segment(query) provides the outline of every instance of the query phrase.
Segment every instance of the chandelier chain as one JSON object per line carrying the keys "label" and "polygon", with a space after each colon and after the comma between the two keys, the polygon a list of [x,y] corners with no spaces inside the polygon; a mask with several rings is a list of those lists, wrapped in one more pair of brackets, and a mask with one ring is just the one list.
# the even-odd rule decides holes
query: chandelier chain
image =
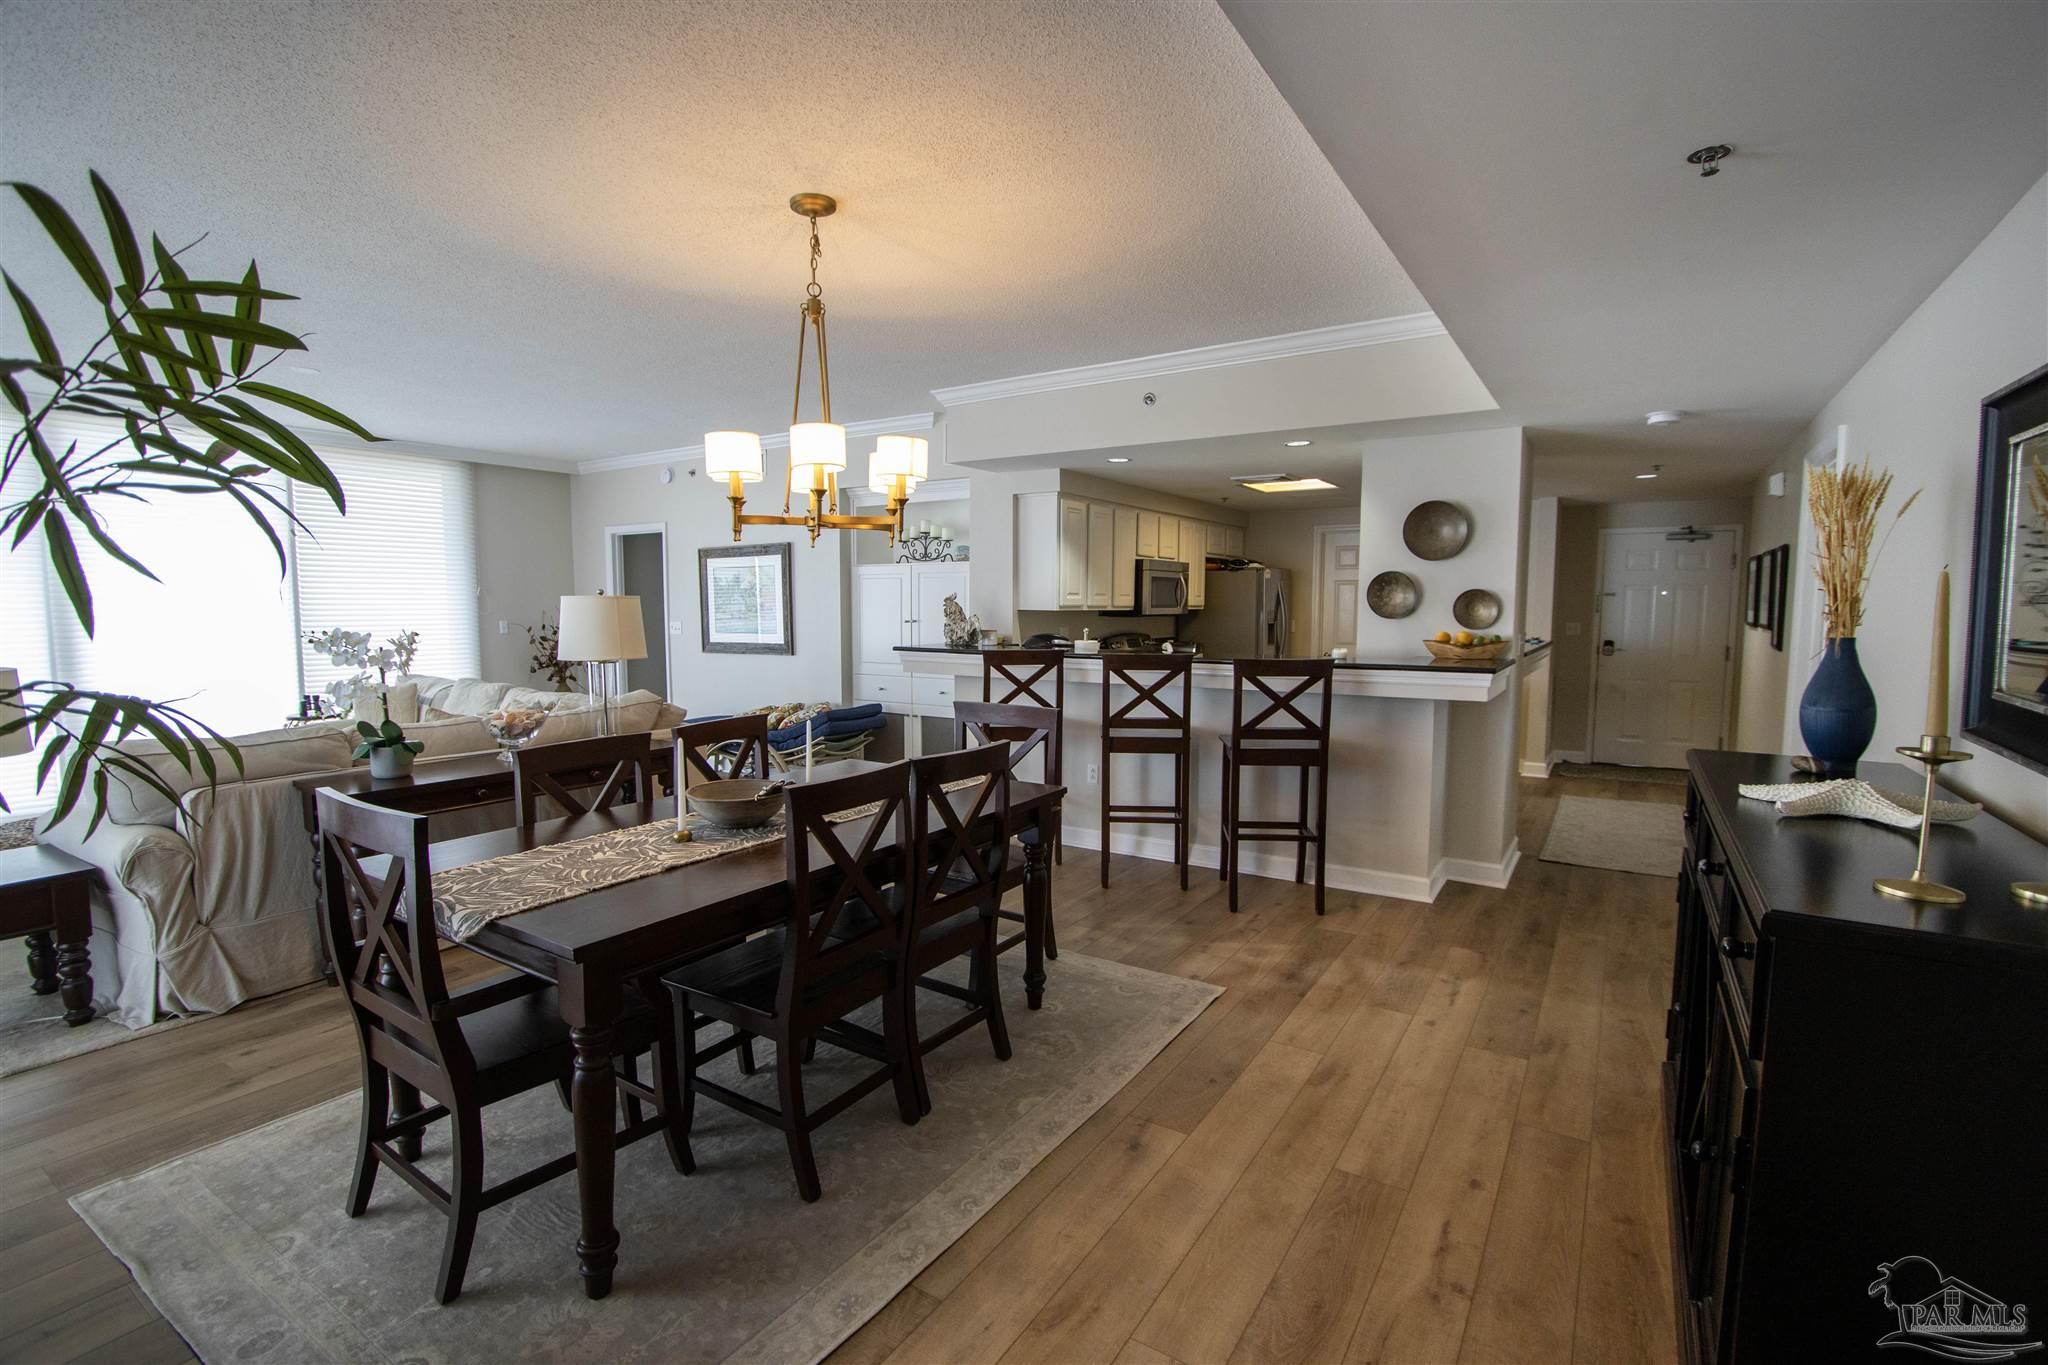
{"label": "chandelier chain", "polygon": [[814,214],[809,216],[811,225],[810,238],[810,267],[811,279],[806,292],[809,297],[816,298],[821,296],[822,291],[817,279],[817,273],[822,254],[822,246],[818,228],[818,217]]}

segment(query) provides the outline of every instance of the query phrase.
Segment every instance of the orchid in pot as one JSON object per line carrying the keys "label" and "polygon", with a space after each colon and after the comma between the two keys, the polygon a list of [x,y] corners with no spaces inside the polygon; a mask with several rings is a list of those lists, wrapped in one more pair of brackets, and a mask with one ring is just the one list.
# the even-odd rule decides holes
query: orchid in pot
{"label": "orchid in pot", "polygon": [[406,738],[401,728],[396,722],[386,718],[378,726],[366,721],[357,721],[356,729],[361,739],[352,754],[352,759],[359,760],[367,757],[373,778],[384,779],[402,777],[410,773],[414,759],[424,748],[423,742]]}

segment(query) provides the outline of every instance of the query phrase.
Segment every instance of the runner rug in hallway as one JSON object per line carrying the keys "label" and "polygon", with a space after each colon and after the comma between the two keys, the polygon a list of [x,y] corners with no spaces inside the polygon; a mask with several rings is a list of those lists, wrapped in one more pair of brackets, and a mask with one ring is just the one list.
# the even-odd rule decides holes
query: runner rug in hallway
{"label": "runner rug in hallway", "polygon": [[1562,796],[1540,855],[1541,860],[1676,878],[1683,853],[1682,807],[1676,804]]}
{"label": "runner rug in hallway", "polygon": [[[71,1201],[204,1361],[504,1362],[518,1359],[802,1362],[820,1359],[882,1307],[1221,994],[1217,986],[1069,953],[1053,962],[1044,1010],[1024,1010],[1019,953],[1001,960],[1014,1058],[999,1064],[977,1028],[927,1057],[935,1110],[914,1127],[902,1126],[886,1085],[819,1129],[815,1141],[825,1196],[809,1206],[797,1197],[781,1133],[712,1102],[695,1106],[696,1175],[677,1176],[657,1138],[619,1153],[617,1217],[623,1236],[616,1288],[601,1302],[583,1298],[572,1252],[579,1217],[572,1174],[484,1213],[461,1298],[443,1309],[431,1299],[445,1220],[387,1170],[362,1220],[342,1213],[359,1111],[354,1094],[316,1106]],[[485,1111],[486,1182],[570,1150],[571,1122],[551,1088],[540,1089]],[[805,1088],[831,1095],[873,1064],[821,1045]],[[772,1068],[742,1079],[729,1055],[704,1070],[715,1079],[773,1104]],[[427,1168],[446,1184],[445,1124],[428,1129]],[[930,1032],[947,1006],[927,993],[919,1022]]]}

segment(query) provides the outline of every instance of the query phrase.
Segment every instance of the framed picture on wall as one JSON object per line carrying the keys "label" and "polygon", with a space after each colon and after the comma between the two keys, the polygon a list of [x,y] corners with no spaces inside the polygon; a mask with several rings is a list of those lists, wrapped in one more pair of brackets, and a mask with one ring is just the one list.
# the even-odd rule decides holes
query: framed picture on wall
{"label": "framed picture on wall", "polygon": [[1782,651],[1788,622],[1787,602],[1790,576],[1790,546],[1786,543],[1768,552],[1769,569],[1765,576],[1767,581],[1767,621],[1773,649]]}
{"label": "framed picture on wall", "polygon": [[790,654],[794,652],[790,545],[784,543],[752,546],[734,545],[699,549],[701,645],[705,653]]}
{"label": "framed picture on wall", "polygon": [[1751,556],[1747,561],[1747,569],[1745,585],[1745,624],[1750,627],[1759,627],[1763,625],[1762,612],[1764,599],[1763,582],[1766,556],[1760,554]]}

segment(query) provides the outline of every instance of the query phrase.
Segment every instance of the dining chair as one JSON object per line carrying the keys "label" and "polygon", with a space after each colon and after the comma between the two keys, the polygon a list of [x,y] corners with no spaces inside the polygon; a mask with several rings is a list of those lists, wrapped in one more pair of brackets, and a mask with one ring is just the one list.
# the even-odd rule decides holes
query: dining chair
{"label": "dining chair", "polygon": [[[1063,755],[1064,671],[1068,656],[1063,649],[1017,649],[990,650],[983,653],[983,703],[1016,704],[1049,709],[1054,717],[1050,740],[1042,753],[1043,781],[1054,786],[1063,785]],[[1061,842],[1055,835],[1052,852],[1055,863],[1063,862]]]}
{"label": "dining chair", "polygon": [[[921,1059],[935,1048],[985,1022],[996,1059],[1006,1061],[1012,1056],[996,969],[998,919],[1005,871],[1010,852],[1009,801],[1010,766],[1002,749],[984,745],[911,761],[913,875],[909,887],[908,965],[904,977],[906,1023],[915,1051],[914,1077],[921,1111],[929,1114],[933,1106]],[[967,1004],[969,1009],[929,1036],[919,1033],[917,1000],[920,989]],[[973,957],[966,987],[930,975],[963,955]]]}
{"label": "dining chair", "polygon": [[[1308,847],[1315,848],[1315,914],[1324,915],[1333,664],[1328,658],[1238,660],[1234,666],[1231,729],[1222,738],[1222,835],[1219,853],[1219,877],[1229,882],[1228,909],[1237,912],[1242,841],[1295,843],[1297,885],[1304,881]],[[1244,770],[1258,767],[1296,768],[1300,777],[1297,811],[1293,819],[1245,820],[1240,813]],[[1310,823],[1309,790],[1312,773],[1316,778],[1315,819]],[[1246,718],[1248,699],[1255,713]]]}
{"label": "dining chair", "polygon": [[[955,701],[954,708],[961,744],[1000,745],[1006,743],[1012,781],[1018,780],[1017,771],[1034,751],[1051,752],[1061,738],[1061,714],[1053,708],[1009,703]],[[1020,847],[1013,847],[1005,861],[1002,888],[1005,894],[1023,886],[1025,860]],[[1057,960],[1058,952],[1051,906],[1048,902],[1044,927],[1046,957]],[[1005,952],[1024,941],[1022,929],[998,941],[998,952]],[[1026,918],[1021,910],[998,910],[1001,918],[1021,925]],[[1044,766],[1049,772],[1052,765],[1048,758]]]}
{"label": "dining chair", "polygon": [[[1191,823],[1192,751],[1191,700],[1192,654],[1104,656],[1100,733],[1100,886],[1109,888],[1111,829],[1114,824],[1167,824],[1173,827],[1174,853],[1181,891],[1188,888]],[[1116,754],[1165,755],[1171,760],[1171,797],[1167,803],[1116,804],[1112,795],[1113,759]],[[1115,705],[1114,692],[1120,686],[1130,694],[1121,705]]]}
{"label": "dining chair", "polygon": [[[690,772],[705,780],[717,780],[750,776],[765,779],[770,778],[767,716],[764,712],[680,724],[672,731],[675,742],[680,746]],[[714,753],[723,746],[737,744],[737,750],[728,756]],[[724,768],[716,759],[726,759]]]}
{"label": "dining chair", "polygon": [[[572,1045],[552,983],[513,971],[452,992],[446,982],[434,920],[428,856],[428,817],[382,808],[324,789],[317,794],[323,882],[322,931],[353,1021],[362,1067],[362,1115],[346,1212],[352,1219],[366,1212],[379,1167],[388,1166],[448,1218],[435,1293],[444,1305],[459,1295],[481,1211],[576,1168],[573,1151],[485,1188],[482,1116],[486,1106],[570,1076]],[[620,1029],[620,1059],[652,1050],[656,1075],[672,1048],[661,1010],[630,1010]],[[694,1167],[685,1137],[660,1112],[630,1123],[616,1136],[620,1146],[661,1131],[678,1172]],[[445,1189],[418,1165],[424,1129],[449,1119],[451,1185]],[[661,1109],[659,1091],[621,1077],[619,1089]],[[436,1103],[422,1109],[422,1094]]]}
{"label": "dining chair", "polygon": [[[688,1138],[696,1095],[708,1097],[784,1132],[800,1196],[808,1203],[819,1199],[821,1187],[810,1136],[813,1130],[885,1083],[893,1084],[902,1122],[914,1125],[920,1116],[901,977],[910,916],[893,874],[901,870],[910,791],[908,766],[896,766],[791,788],[786,794],[785,854],[791,913],[783,927],[668,972],[662,977],[673,999],[676,1067],[662,1078],[684,1142]],[[694,1034],[702,1017],[774,1042],[778,1106],[772,1107],[702,1076],[700,1066],[739,1046],[735,1036],[699,1050]],[[805,1098],[802,1075],[806,1045],[814,1039],[881,1063],[839,1095],[813,1108]],[[884,1024],[880,1034],[850,1021],[846,1016],[879,1000]],[[838,824],[832,818],[868,805],[873,814]],[[859,832],[851,847],[841,836],[842,831]]]}
{"label": "dining chair", "polygon": [[[655,767],[651,736],[645,732],[571,740],[513,750],[514,796],[519,826],[534,825],[541,797],[552,798],[569,817],[636,800],[642,791],[652,795]],[[587,787],[588,776],[604,772],[595,794],[584,798],[562,782],[563,776],[576,776],[578,789]]]}

